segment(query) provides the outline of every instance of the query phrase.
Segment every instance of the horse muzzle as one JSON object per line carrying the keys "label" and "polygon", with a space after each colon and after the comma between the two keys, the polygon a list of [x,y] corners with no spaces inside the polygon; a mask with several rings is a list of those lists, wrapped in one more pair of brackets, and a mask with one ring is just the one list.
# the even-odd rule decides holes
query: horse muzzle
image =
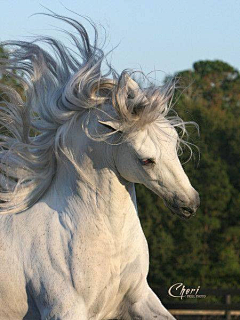
{"label": "horse muzzle", "polygon": [[174,199],[174,202],[170,204],[168,201],[165,201],[166,206],[170,209],[173,214],[177,214],[180,218],[184,219],[188,219],[195,215],[198,208],[200,204],[200,200],[199,195],[195,190],[195,194],[192,201],[186,202],[179,200]]}

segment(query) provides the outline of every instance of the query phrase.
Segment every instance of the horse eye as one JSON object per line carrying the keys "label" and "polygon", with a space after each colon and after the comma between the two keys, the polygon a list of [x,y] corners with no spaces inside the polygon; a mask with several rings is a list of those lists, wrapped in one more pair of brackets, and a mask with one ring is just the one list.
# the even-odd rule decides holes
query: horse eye
{"label": "horse eye", "polygon": [[142,159],[140,160],[142,165],[148,165],[155,164],[155,161],[152,159]]}

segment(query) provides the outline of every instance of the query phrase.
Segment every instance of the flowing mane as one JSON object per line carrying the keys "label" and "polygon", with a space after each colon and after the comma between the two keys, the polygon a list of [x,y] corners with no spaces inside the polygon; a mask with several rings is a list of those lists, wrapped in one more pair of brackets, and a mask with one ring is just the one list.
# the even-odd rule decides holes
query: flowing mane
{"label": "flowing mane", "polygon": [[[78,54],[74,54],[59,41],[49,37],[41,37],[31,42],[13,41],[0,44],[8,49],[8,58],[0,58],[0,72],[4,75],[8,75],[16,79],[24,89],[24,98],[15,90],[9,86],[1,85],[2,97],[0,104],[0,123],[2,127],[0,138],[0,184],[1,188],[0,197],[0,213],[4,214],[20,212],[30,207],[39,200],[50,185],[56,171],[57,161],[60,152],[64,153],[67,148],[64,138],[72,124],[82,113],[101,110],[102,106],[107,103],[112,105],[122,131],[127,134],[157,120],[161,121],[166,118],[171,107],[171,99],[175,86],[174,82],[168,83],[162,87],[151,85],[147,88],[141,88],[132,80],[130,71],[124,71],[119,75],[109,64],[107,73],[102,73],[102,65],[106,58],[105,54],[97,45],[97,30],[94,24],[95,38],[92,45],[85,27],[76,20],[52,13],[47,15],[64,21],[72,26],[78,34],[66,32],[74,43]],[[177,115],[168,118],[174,126],[179,126],[185,134],[185,124]],[[51,54],[37,44],[39,41],[51,46]],[[106,139],[106,135],[101,138]]]}

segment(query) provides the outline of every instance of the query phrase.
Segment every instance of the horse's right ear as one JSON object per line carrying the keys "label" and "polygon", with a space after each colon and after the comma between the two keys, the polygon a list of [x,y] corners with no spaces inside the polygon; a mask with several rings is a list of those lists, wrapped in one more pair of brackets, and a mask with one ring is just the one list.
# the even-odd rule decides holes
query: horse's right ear
{"label": "horse's right ear", "polygon": [[114,131],[121,131],[120,128],[120,124],[119,122],[115,120],[103,121],[98,120],[99,123],[103,125],[109,129],[110,129]]}

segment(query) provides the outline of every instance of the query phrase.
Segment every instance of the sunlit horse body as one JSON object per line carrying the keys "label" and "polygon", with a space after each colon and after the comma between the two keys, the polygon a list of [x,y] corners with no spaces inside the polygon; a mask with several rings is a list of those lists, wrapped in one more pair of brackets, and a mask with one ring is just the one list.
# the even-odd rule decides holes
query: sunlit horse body
{"label": "sunlit horse body", "polygon": [[[113,77],[102,75],[100,69],[104,55],[95,45],[91,46],[85,29],[76,21],[54,15],[72,24],[79,32],[82,44],[78,42],[76,35],[71,35],[82,58],[81,64],[62,44],[49,38],[41,38],[53,47],[59,62],[34,43],[14,42],[18,50],[12,51],[10,59],[2,59],[1,71],[17,77],[16,69],[23,72],[19,78],[25,89],[26,97],[23,101],[17,92],[10,88],[3,88],[6,100],[1,102],[1,122],[11,134],[1,136],[1,175],[0,258],[0,320],[18,320],[57,319],[61,320],[114,319],[173,319],[150,288],[146,280],[149,263],[147,243],[138,219],[134,183],[141,183],[164,199],[166,204],[173,212],[188,218],[195,212],[199,204],[198,194],[192,187],[178,160],[177,145],[180,140],[175,129],[176,125],[185,130],[184,122],[176,116],[171,118],[167,117],[169,109],[168,103],[172,92],[172,86],[167,85],[163,88],[153,86],[143,89],[124,71],[119,77],[111,70]],[[31,128],[36,129],[39,135],[32,137]]]}

